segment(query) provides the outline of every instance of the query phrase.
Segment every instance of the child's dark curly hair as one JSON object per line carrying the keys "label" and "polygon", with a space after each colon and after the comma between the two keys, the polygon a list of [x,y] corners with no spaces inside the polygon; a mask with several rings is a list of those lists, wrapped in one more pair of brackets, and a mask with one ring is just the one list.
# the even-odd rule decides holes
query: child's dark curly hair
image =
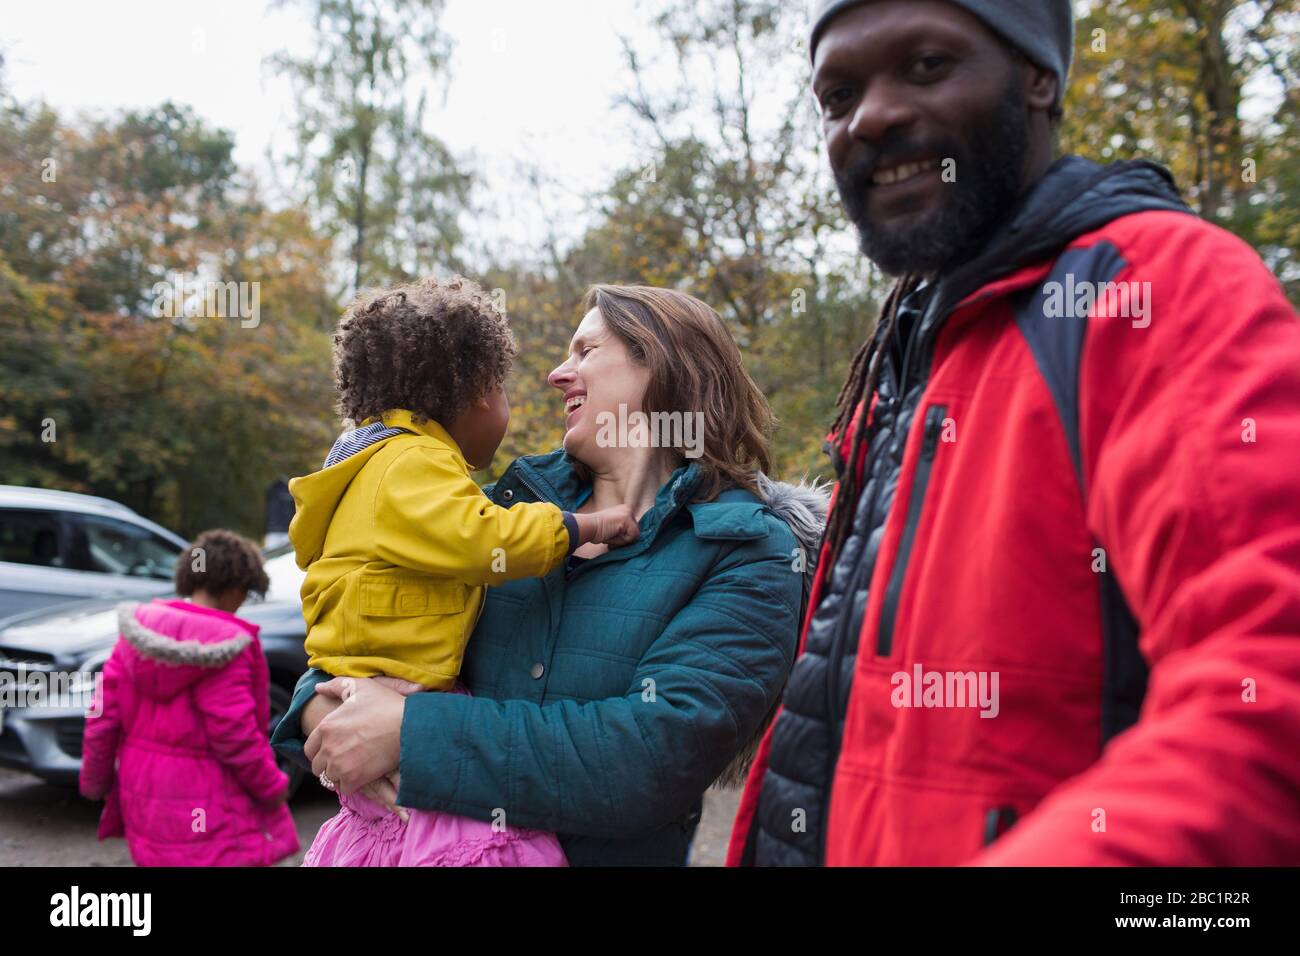
{"label": "child's dark curly hair", "polygon": [[478,284],[459,275],[442,281],[429,278],[383,290],[360,293],[343,315],[334,338],[334,363],[339,413],[356,424],[395,408],[409,409],[417,421],[432,419],[446,425],[473,402],[505,382],[517,349],[506,316]]}
{"label": "child's dark curly hair", "polygon": [[260,551],[254,542],[231,531],[216,529],[202,532],[178,557],[175,569],[174,581],[177,594],[187,598],[202,589],[215,596],[232,589],[241,589],[252,595],[264,595],[269,586]]}

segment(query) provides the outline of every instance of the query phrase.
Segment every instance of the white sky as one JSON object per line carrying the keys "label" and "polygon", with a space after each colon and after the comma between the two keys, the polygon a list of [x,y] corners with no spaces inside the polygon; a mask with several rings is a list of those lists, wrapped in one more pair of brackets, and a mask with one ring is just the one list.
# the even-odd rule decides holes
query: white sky
{"label": "white sky", "polygon": [[[455,43],[445,103],[429,102],[427,126],[483,178],[478,200],[495,206],[498,226],[516,242],[527,243],[540,224],[521,221],[534,213],[518,180],[518,163],[534,162],[573,194],[567,210],[580,208],[577,197],[608,182],[613,170],[634,161],[637,147],[627,112],[613,109],[613,97],[628,86],[617,34],[649,38],[647,4],[626,0],[449,0],[441,24]],[[21,102],[43,99],[64,114],[150,107],[168,99],[193,107],[199,117],[234,134],[238,164],[255,171],[266,184],[289,186],[289,173],[267,161],[269,148],[281,155],[288,146],[293,104],[288,82],[263,65],[264,58],[281,49],[300,51],[310,40],[298,9],[270,11],[267,0],[36,0],[0,0],[8,86]],[[562,194],[549,205],[564,210]],[[560,234],[576,232],[560,223]]]}
{"label": "white sky", "polygon": [[[467,225],[472,239],[502,244],[505,252],[534,256],[547,226],[563,237],[579,235],[585,196],[607,185],[614,170],[638,162],[639,132],[627,111],[613,108],[614,96],[630,86],[617,35],[631,36],[638,51],[652,52],[657,43],[649,23],[655,0],[448,0],[441,26],[455,41],[445,102],[430,102],[426,123],[480,178],[476,201],[490,216]],[[0,0],[0,46],[6,50],[7,82],[20,101],[43,99],[65,114],[151,107],[167,99],[193,107],[199,117],[234,134],[238,164],[257,173],[272,201],[286,201],[291,174],[267,156],[284,155],[289,145],[293,103],[289,83],[264,66],[265,57],[280,50],[304,51],[311,39],[299,8],[270,12],[266,0]],[[519,175],[521,163],[533,164],[558,183],[540,206]],[[774,101],[782,100],[799,80],[771,69],[756,79],[772,86]],[[1255,95],[1246,113],[1259,112],[1269,97]]]}

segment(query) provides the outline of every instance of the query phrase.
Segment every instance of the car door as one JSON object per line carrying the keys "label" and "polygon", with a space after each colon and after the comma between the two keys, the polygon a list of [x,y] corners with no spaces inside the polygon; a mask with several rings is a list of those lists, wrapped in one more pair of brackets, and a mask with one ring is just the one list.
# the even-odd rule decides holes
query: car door
{"label": "car door", "polygon": [[146,527],[122,519],[94,514],[68,513],[66,517],[70,526],[70,566],[82,576],[90,596],[111,596],[127,598],[142,598],[171,593],[175,566],[180,547]]}
{"label": "car door", "polygon": [[0,619],[94,595],[97,591],[85,573],[72,567],[71,529],[63,511],[30,508],[0,508]]}

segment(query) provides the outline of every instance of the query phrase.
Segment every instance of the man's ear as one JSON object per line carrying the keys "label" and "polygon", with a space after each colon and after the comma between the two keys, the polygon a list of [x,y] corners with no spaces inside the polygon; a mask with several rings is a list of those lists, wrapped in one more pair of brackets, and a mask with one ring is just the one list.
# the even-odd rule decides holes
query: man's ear
{"label": "man's ear", "polygon": [[1056,100],[1058,81],[1056,74],[1027,60],[1023,75],[1027,105],[1032,109],[1037,109],[1048,112]]}

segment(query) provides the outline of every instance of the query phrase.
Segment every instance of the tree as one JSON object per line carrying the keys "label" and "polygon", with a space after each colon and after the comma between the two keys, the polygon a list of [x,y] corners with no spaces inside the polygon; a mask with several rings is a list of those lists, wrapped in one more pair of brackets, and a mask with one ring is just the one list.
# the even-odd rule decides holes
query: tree
{"label": "tree", "polygon": [[[1289,0],[1092,0],[1078,23],[1079,48],[1065,105],[1062,147],[1104,160],[1146,156],[1169,167],[1197,212],[1232,230],[1254,245],[1288,286],[1294,301],[1300,301],[1295,257],[1296,191],[1294,160],[1297,77],[1296,40],[1300,30],[1300,2]],[[1272,98],[1278,106],[1264,115],[1249,116],[1246,105]]]}
{"label": "tree", "polygon": [[[314,469],[331,434],[328,327],[336,311],[329,290],[329,239],[315,234],[303,212],[268,210],[232,166],[230,137],[171,104],[71,129],[47,108],[5,103],[0,113],[0,335],[0,474],[9,482],[108,495],[185,534],[218,524],[257,534],[262,529],[262,490],[272,478]],[[155,283],[169,281],[174,271],[255,292],[261,307],[255,323],[198,310],[158,310]],[[51,157],[57,164],[57,178],[40,175]]]}
{"label": "tree", "polygon": [[296,121],[297,145],[293,159],[322,228],[349,236],[352,289],[427,273],[441,267],[456,269],[462,236],[459,218],[467,204],[471,180],[440,140],[423,129],[426,92],[421,92],[412,105],[408,92],[422,69],[436,77],[447,68],[449,42],[439,26],[444,0],[277,0],[277,6],[303,6],[309,11],[316,47],[311,55],[297,59],[282,53],[270,58],[274,67],[293,80],[301,109]]}
{"label": "tree", "polygon": [[[729,322],[750,371],[782,422],[774,440],[776,470],[829,473],[821,446],[848,363],[872,324],[875,297],[884,279],[858,255],[824,162],[818,116],[809,91],[803,17],[772,0],[712,0],[704,3],[671,2],[653,21],[670,66],[652,62],[625,40],[630,87],[617,102],[635,118],[635,135],[648,144],[644,161],[620,174],[599,200],[600,219],[573,251],[570,269],[590,281],[627,281],[680,288],[708,302]],[[654,81],[667,73],[675,79],[665,86]]]}
{"label": "tree", "polygon": [[[502,291],[522,349],[515,378],[511,430],[499,460],[557,444],[562,434],[560,406],[540,383],[562,357],[579,319],[582,292],[596,282],[638,283],[681,289],[715,307],[738,341],[748,368],[782,422],[774,437],[774,468],[778,474],[830,473],[821,447],[850,358],[871,326],[882,278],[859,257],[822,157],[819,120],[807,89],[807,57],[801,41],[805,22],[785,6],[768,0],[713,0],[700,4],[673,2],[652,18],[661,53],[623,41],[629,82],[614,102],[631,120],[630,136],[645,144],[642,157],[591,196],[592,225],[566,248],[553,237],[533,261],[496,265],[487,280]],[[535,170],[532,178],[540,193],[545,174]]]}

